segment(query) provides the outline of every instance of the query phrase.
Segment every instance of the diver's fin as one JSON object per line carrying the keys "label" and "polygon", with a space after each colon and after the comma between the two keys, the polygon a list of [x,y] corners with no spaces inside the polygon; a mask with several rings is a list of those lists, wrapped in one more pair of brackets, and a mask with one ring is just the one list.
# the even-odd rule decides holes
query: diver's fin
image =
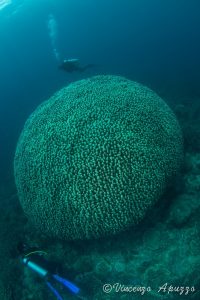
{"label": "diver's fin", "polygon": [[68,280],[64,278],[59,276],[60,275],[55,274],[54,273],[53,278],[59,282],[64,286],[70,290],[73,294],[78,294],[80,292],[80,288],[79,288],[74,284]]}
{"label": "diver's fin", "polygon": [[87,64],[86,66],[82,67],[79,68],[80,72],[83,72],[90,68],[94,67],[96,65],[92,64]]}
{"label": "diver's fin", "polygon": [[59,293],[53,286],[50,282],[46,281],[46,283],[48,287],[53,293],[57,298],[59,300],[64,300]]}

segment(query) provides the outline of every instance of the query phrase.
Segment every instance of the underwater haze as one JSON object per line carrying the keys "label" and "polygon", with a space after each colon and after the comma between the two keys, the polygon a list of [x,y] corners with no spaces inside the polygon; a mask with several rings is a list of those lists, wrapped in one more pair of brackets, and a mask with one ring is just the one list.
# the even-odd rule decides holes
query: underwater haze
{"label": "underwater haze", "polygon": [[[1,1],[0,20],[0,93],[1,97],[0,106],[0,138],[1,150],[0,154],[1,170],[1,179],[10,176],[12,160],[16,142],[25,120],[37,105],[62,86],[72,81],[95,74],[108,73],[123,75],[152,87],[158,92],[174,93],[184,97],[199,96],[199,88],[200,80],[199,76],[200,62],[199,56],[200,48],[200,22],[199,13],[200,5],[198,1],[194,1],[128,0],[83,0],[66,0],[49,1],[13,0],[11,1]],[[58,69],[59,60],[76,57],[84,63],[92,63],[97,66],[86,74],[66,74]]]}
{"label": "underwater haze", "polygon": [[[74,299],[74,295],[63,294],[63,298],[59,298],[41,281],[33,276],[19,264],[14,246],[25,237],[31,243],[49,248],[50,258],[62,265],[62,272],[67,269],[67,278],[85,290],[83,299],[93,300],[110,299],[146,299],[150,300],[161,299],[200,299],[200,276],[198,272],[200,264],[200,217],[200,56],[200,0],[170,0],[0,0],[0,212],[0,243],[2,250],[0,274],[0,300]],[[146,219],[139,228],[113,238],[105,238],[102,242],[95,241],[72,243],[53,241],[34,231],[21,210],[17,196],[14,180],[13,163],[17,142],[26,120],[37,107],[61,88],[75,81],[102,74],[118,75],[140,83],[155,91],[173,110],[183,131],[185,156],[183,169],[174,187],[167,192],[161,205],[156,206],[154,213]],[[83,71],[69,72],[60,68],[65,59],[79,59],[81,66],[92,65]],[[158,292],[159,284],[163,286],[167,281],[168,285],[189,286],[190,292],[173,291],[169,293],[165,290]],[[127,294],[117,283],[127,286],[136,286],[145,287],[144,295],[141,291]],[[112,283],[112,293],[102,291],[103,284]]]}

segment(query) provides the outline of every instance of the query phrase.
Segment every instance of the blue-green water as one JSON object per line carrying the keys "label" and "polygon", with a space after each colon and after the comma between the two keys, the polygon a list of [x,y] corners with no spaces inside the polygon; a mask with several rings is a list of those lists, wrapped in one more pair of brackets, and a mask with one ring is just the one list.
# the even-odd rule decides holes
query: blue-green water
{"label": "blue-green water", "polygon": [[[200,90],[199,59],[200,47],[200,4],[196,1],[134,0],[62,0],[52,1],[14,0],[10,1],[0,0],[0,7],[0,230],[0,296],[1,300],[56,299],[43,280],[22,265],[17,250],[18,241],[22,241],[47,251],[47,259],[57,266],[58,273],[80,286],[83,293],[82,299],[176,299],[200,299],[200,277],[199,273],[200,259],[199,219],[200,209]],[[31,224],[25,216],[20,204],[15,186],[13,172],[13,160],[18,138],[27,118],[39,104],[61,88],[74,81],[102,74],[119,75],[141,83],[153,90],[166,101],[175,113],[183,132],[184,142],[184,164],[173,184],[139,224],[117,235],[96,240],[70,242],[48,238]],[[83,72],[66,73],[58,68],[64,58],[79,58],[82,66],[89,64],[94,65]],[[76,298],[56,284],[64,300]],[[134,290],[137,285],[140,289]]]}

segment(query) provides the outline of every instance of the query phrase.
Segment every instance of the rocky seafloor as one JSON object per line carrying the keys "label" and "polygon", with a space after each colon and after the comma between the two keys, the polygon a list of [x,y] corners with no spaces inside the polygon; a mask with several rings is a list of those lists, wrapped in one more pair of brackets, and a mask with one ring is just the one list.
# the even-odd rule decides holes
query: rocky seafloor
{"label": "rocky seafloor", "polygon": [[[29,300],[56,299],[55,295],[50,291],[43,280],[38,277],[21,263],[17,250],[17,243],[22,240],[32,246],[37,246],[47,251],[46,259],[57,265],[58,273],[73,282],[82,289],[80,299],[92,300],[131,299],[138,300],[183,299],[200,300],[200,294],[200,152],[200,98],[192,101],[179,101],[171,105],[182,127],[185,141],[185,159],[183,168],[173,187],[168,190],[156,206],[151,209],[144,220],[139,225],[117,235],[98,240],[70,242],[63,242],[47,238],[33,228],[24,215],[18,201],[13,178],[8,182],[2,182],[0,186],[0,291],[0,300]],[[56,286],[59,290],[64,300],[77,298],[57,284]]]}

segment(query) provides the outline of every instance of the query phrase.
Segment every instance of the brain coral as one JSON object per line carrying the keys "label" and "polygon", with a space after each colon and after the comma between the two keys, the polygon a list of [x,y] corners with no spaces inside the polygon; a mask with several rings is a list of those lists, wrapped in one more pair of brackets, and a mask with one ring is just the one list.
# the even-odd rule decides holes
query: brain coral
{"label": "brain coral", "polygon": [[28,119],[19,139],[14,160],[15,179],[21,204],[28,217],[44,232],[63,239],[81,239],[94,238],[116,233],[138,223],[144,216],[147,211],[159,198],[179,168],[182,158],[182,136],[176,118],[165,102],[155,93],[145,86],[118,76],[100,75],[73,83],[62,89],[38,107]]}

